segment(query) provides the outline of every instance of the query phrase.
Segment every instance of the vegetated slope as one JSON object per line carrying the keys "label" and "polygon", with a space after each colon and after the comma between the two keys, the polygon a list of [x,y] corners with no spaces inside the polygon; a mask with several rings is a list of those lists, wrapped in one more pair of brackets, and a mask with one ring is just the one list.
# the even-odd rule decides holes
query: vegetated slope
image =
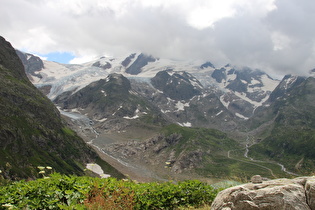
{"label": "vegetated slope", "polygon": [[26,76],[23,65],[12,46],[4,38],[0,37],[0,169],[4,177],[13,179],[17,179],[31,177],[35,177],[38,172],[37,166],[42,165],[48,165],[58,172],[70,174],[83,174],[84,163],[95,160],[97,157],[96,153],[84,143],[82,139],[80,138],[62,122],[59,112],[46,96],[45,96],[33,86]]}
{"label": "vegetated slope", "polygon": [[290,170],[302,174],[310,174],[314,173],[315,161],[315,153],[314,149],[315,145],[315,78],[312,77],[306,78],[286,76],[271,96],[271,101],[270,106],[261,111],[257,114],[256,121],[261,116],[266,115],[263,119],[271,121],[268,131],[265,131],[265,139],[259,144],[254,145],[250,149],[249,156],[263,158],[268,158],[272,160],[275,160],[285,165]]}
{"label": "vegetated slope", "polygon": [[183,127],[175,124],[171,124],[161,129],[160,133],[153,137],[143,141],[139,140],[133,140],[123,143],[112,143],[102,148],[104,152],[121,159],[130,164],[145,167],[155,172],[155,174],[166,179],[170,177],[185,178],[199,177],[220,178],[235,176],[244,176],[246,173],[250,178],[251,174],[251,170],[247,172],[245,169],[247,165],[240,166],[238,162],[227,157],[228,150],[236,150],[241,148],[238,142],[230,138],[224,133],[215,129],[197,128],[191,128]]}

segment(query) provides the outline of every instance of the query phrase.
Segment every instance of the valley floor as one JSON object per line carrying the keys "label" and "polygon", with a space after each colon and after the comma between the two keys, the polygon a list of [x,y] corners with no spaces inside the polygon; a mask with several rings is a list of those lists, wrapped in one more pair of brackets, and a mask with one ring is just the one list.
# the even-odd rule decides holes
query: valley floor
{"label": "valley floor", "polygon": [[144,173],[138,168],[127,166],[116,159],[108,155],[101,151],[100,151],[98,147],[94,145],[92,145],[92,146],[101,158],[119,171],[126,176],[131,179],[140,182],[148,182],[156,180],[154,179],[153,178],[148,176],[147,173]]}

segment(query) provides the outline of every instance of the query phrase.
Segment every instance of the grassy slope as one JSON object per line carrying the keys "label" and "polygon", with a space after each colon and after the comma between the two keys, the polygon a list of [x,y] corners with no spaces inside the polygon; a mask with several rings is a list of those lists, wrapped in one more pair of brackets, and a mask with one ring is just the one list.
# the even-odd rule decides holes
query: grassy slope
{"label": "grassy slope", "polygon": [[83,174],[84,163],[95,160],[97,157],[96,153],[84,143],[82,139],[79,137],[62,122],[59,112],[49,100],[29,82],[24,72],[23,66],[11,45],[0,36],[1,47],[0,48],[0,168],[3,172],[3,176],[13,179],[17,179],[37,176],[38,171],[36,167],[39,165],[48,165],[54,168],[58,172],[70,174]]}
{"label": "grassy slope", "polygon": [[224,133],[218,130],[213,129],[199,128],[191,128],[181,127],[177,125],[171,125],[164,128],[163,131],[166,135],[170,135],[174,133],[182,135],[181,140],[177,144],[170,148],[170,150],[175,149],[179,154],[182,150],[188,153],[191,151],[201,151],[202,155],[202,160],[200,164],[197,164],[196,171],[199,174],[204,177],[217,178],[222,179],[240,176],[244,177],[245,176],[249,177],[253,175],[251,171],[245,170],[253,166],[245,164],[240,164],[240,162],[233,159],[228,158],[227,154],[229,150],[237,150],[241,149],[239,143],[234,140],[230,138]]}
{"label": "grassy slope", "polygon": [[315,151],[314,153],[315,141],[315,82],[315,78],[309,78],[289,94],[291,95],[285,100],[279,100],[271,107],[277,115],[270,133],[261,144],[254,145],[251,149],[249,155],[259,158],[270,159],[278,161],[282,163],[291,170],[301,174],[313,174],[315,165]]}

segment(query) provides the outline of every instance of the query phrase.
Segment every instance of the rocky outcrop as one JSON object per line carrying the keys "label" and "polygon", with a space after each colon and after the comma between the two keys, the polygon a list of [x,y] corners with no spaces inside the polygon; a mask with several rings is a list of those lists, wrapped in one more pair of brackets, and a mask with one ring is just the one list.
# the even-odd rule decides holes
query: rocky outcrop
{"label": "rocky outcrop", "polygon": [[286,75],[279,84],[276,88],[270,95],[268,101],[271,102],[275,102],[277,99],[287,97],[290,92],[306,80],[306,78],[300,76]]}
{"label": "rocky outcrop", "polygon": [[16,50],[16,53],[22,62],[24,66],[26,74],[28,75],[31,80],[32,78],[30,75],[37,77],[41,79],[42,77],[43,76],[37,73],[37,72],[44,68],[44,65],[42,60],[38,57],[28,53],[24,53],[18,50]]}
{"label": "rocky outcrop", "polygon": [[99,61],[96,62],[91,65],[97,67],[104,69],[104,70],[109,69],[113,66],[108,62],[102,63]]}
{"label": "rocky outcrop", "polygon": [[214,69],[215,67],[212,63],[208,61],[209,62],[206,62],[200,66],[200,70],[201,69],[209,68],[209,67]]}
{"label": "rocky outcrop", "polygon": [[133,63],[126,69],[126,73],[133,75],[137,75],[137,74],[141,73],[142,69],[142,67],[146,66],[149,62],[155,62],[156,60],[155,58],[149,55],[146,55],[141,53],[137,58],[134,63]]}
{"label": "rocky outcrop", "polygon": [[270,210],[268,209],[287,210],[300,210],[315,209],[315,177],[301,177],[293,179],[280,179],[265,181],[260,180],[258,176],[255,176],[252,183],[232,187],[224,190],[219,193],[212,204],[211,209],[216,210],[222,209],[227,210],[259,209]]}
{"label": "rocky outcrop", "polygon": [[133,58],[134,60],[136,53],[134,53],[130,55],[126,58],[125,58],[124,62],[123,60],[121,64],[125,67],[127,67],[131,62]]}
{"label": "rocky outcrop", "polygon": [[194,96],[201,95],[202,93],[202,86],[200,82],[193,76],[190,74],[186,72],[175,72],[171,70],[167,70],[165,71],[161,71],[156,74],[156,76],[151,79],[151,82],[154,87],[161,91],[168,97],[174,100],[188,100],[194,97]]}

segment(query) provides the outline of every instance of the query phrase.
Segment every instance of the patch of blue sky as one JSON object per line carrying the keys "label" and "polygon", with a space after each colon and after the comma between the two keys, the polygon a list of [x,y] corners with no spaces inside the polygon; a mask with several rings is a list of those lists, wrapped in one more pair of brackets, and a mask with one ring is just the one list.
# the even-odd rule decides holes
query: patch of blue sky
{"label": "patch of blue sky", "polygon": [[40,55],[42,57],[48,58],[45,60],[52,61],[64,64],[69,64],[70,61],[76,57],[71,53],[67,52],[51,52],[51,53]]}

